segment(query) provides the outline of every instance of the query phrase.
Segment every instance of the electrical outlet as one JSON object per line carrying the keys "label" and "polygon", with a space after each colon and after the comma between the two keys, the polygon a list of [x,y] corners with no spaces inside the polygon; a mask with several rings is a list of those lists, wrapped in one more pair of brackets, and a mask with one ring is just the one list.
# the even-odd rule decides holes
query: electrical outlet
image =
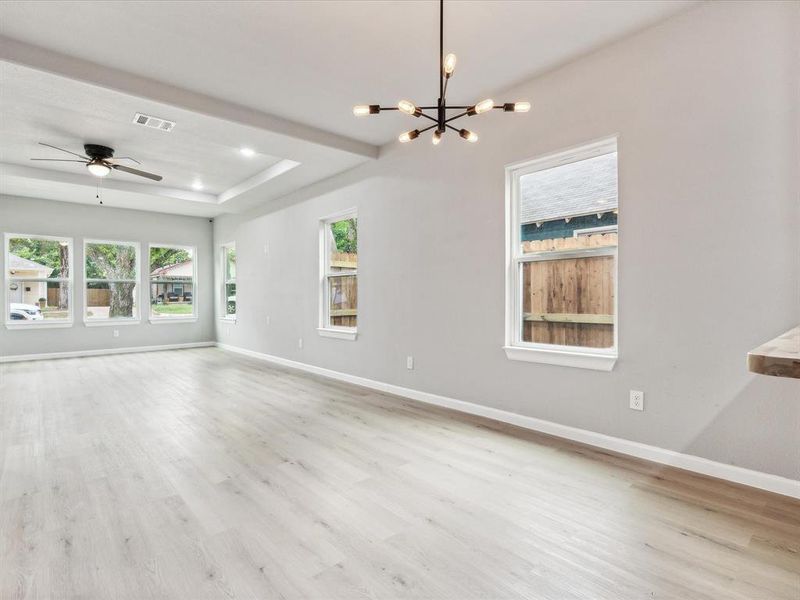
{"label": "electrical outlet", "polygon": [[225,335],[228,336],[230,335],[230,329],[229,327],[225,327]]}
{"label": "electrical outlet", "polygon": [[265,243],[263,247],[263,250],[264,256],[268,256],[269,252],[269,248],[268,243]]}
{"label": "electrical outlet", "polygon": [[269,326],[271,322],[270,316],[268,314],[266,317],[266,325]]}
{"label": "electrical outlet", "polygon": [[634,410],[643,411],[644,409],[644,391],[630,390],[629,407]]}
{"label": "electrical outlet", "polygon": [[118,338],[119,336],[119,330],[115,329],[114,329],[112,333],[112,334],[114,338]]}
{"label": "electrical outlet", "polygon": [[406,367],[409,371],[414,369],[414,360],[413,356],[407,356],[406,363]]}
{"label": "electrical outlet", "polygon": [[298,348],[301,349],[303,348],[303,338],[299,338],[298,341]]}

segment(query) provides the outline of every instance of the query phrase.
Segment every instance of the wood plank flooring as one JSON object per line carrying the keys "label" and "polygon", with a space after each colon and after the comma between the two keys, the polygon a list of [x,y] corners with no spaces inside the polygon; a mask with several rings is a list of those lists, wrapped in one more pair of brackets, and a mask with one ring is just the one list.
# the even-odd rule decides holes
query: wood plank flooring
{"label": "wood plank flooring", "polygon": [[798,600],[800,596],[800,502],[743,487],[610,454],[549,437],[280,368],[212,348],[0,365],[0,598],[166,598],[473,599],[683,599]]}

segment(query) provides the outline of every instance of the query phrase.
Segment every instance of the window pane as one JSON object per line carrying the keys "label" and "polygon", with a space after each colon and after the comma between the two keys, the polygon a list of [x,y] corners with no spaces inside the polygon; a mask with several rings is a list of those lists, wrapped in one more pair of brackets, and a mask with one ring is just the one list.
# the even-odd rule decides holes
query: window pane
{"label": "window pane", "polygon": [[225,259],[225,280],[232,280],[236,278],[236,251],[234,247],[224,247]]}
{"label": "window pane", "polygon": [[131,282],[89,282],[86,286],[86,315],[88,319],[102,319],[133,318],[138,315],[136,283]]}
{"label": "window pane", "polygon": [[85,245],[86,277],[90,279],[136,279],[136,247],[131,245],[108,243],[89,243]]}
{"label": "window pane", "polygon": [[236,283],[229,283],[225,285],[225,315],[236,315]]}
{"label": "window pane", "polygon": [[329,305],[330,325],[338,327],[356,327],[357,323],[357,276],[353,275],[328,277],[329,293]]}
{"label": "window pane", "polygon": [[9,275],[13,277],[27,277],[36,279],[47,278],[66,278],[70,277],[69,268],[69,249],[67,241],[47,240],[20,237],[9,239]]}
{"label": "window pane", "polygon": [[69,319],[69,286],[67,282],[19,281],[10,281],[8,290],[10,319],[15,321],[64,320]]}
{"label": "window pane", "polygon": [[522,264],[522,323],[521,340],[527,342],[599,348],[614,347],[614,256],[592,256],[528,262]]}
{"label": "window pane", "polygon": [[519,202],[521,253],[589,247],[601,245],[616,245],[617,205],[617,152],[611,153],[530,173],[519,178]]}
{"label": "window pane", "polygon": [[193,294],[194,254],[193,249],[184,249],[164,247],[151,247],[149,259],[150,287],[150,316],[157,318],[167,318],[175,316],[190,316],[194,314]]}
{"label": "window pane", "polygon": [[329,268],[331,272],[346,272],[356,270],[358,265],[357,244],[357,218],[350,218],[334,222],[329,224],[330,231],[329,252]]}

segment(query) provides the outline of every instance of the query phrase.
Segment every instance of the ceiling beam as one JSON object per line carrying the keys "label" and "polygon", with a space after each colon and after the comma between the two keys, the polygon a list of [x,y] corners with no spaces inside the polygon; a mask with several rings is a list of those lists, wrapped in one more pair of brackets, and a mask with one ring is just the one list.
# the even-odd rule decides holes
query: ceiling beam
{"label": "ceiling beam", "polygon": [[[369,158],[378,158],[378,146],[370,144],[266,113],[218,98],[191,91],[161,82],[52,51],[0,35],[0,60],[137,97],[212,117],[264,130],[287,138],[306,142]],[[282,153],[286,158],[293,158],[290,153]]]}

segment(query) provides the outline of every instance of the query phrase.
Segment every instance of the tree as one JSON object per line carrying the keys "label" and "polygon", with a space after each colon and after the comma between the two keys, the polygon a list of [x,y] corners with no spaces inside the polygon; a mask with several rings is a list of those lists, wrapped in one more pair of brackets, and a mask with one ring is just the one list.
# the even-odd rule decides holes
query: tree
{"label": "tree", "polygon": [[152,247],[150,250],[150,273],[157,269],[182,263],[192,259],[188,251],[182,249],[159,247]]}
{"label": "tree", "polygon": [[336,251],[344,253],[357,253],[357,222],[355,218],[351,218],[335,222],[331,224],[331,230],[334,242],[336,247]]}
{"label": "tree", "polygon": [[121,281],[115,281],[135,278],[136,272],[136,252],[133,246],[109,244],[98,244],[94,243],[86,245],[87,278],[105,279],[110,280],[107,285],[111,292],[109,317],[133,317],[135,282]]}

